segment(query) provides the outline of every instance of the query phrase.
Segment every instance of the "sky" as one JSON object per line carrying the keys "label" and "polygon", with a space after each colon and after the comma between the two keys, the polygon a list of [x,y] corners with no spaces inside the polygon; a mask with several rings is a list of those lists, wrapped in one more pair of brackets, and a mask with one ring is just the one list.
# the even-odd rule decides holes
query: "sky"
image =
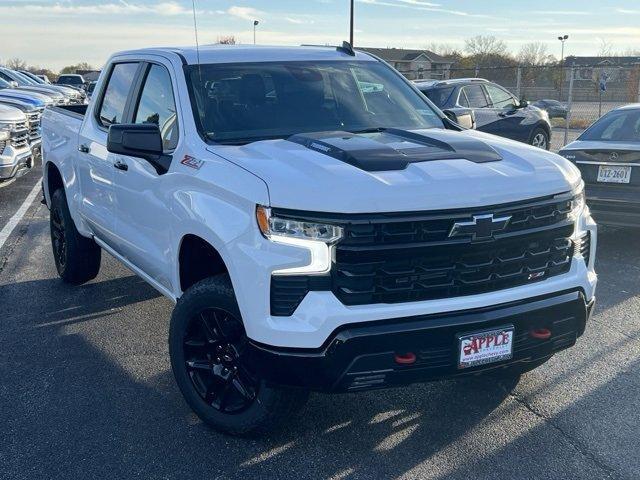
{"label": "sky", "polygon": [[[477,35],[492,35],[504,40],[514,53],[525,43],[540,41],[548,45],[549,53],[560,56],[559,35],[569,34],[565,55],[596,55],[604,40],[616,51],[640,48],[640,0],[634,0],[371,0],[355,0],[355,45],[371,47],[423,48],[432,43],[445,43],[462,49],[465,38]],[[19,57],[28,63],[58,70],[66,65],[86,61],[99,68],[114,51],[143,47],[192,45],[194,41],[192,0],[0,0],[0,63],[10,58]],[[349,37],[349,0],[195,0],[200,44],[212,43],[222,36],[232,35],[241,43],[253,43],[253,20],[258,20],[257,42],[261,44],[284,45],[311,44],[338,44]]]}

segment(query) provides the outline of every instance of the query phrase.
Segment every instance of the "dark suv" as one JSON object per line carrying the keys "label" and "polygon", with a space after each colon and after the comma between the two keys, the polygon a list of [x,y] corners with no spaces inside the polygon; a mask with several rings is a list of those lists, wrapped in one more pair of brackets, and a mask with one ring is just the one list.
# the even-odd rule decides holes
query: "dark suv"
{"label": "dark suv", "polygon": [[472,78],[440,81],[416,81],[416,87],[451,118],[467,128],[471,128],[523,142],[548,150],[550,145],[551,129],[548,113],[519,99],[502,87],[483,79]]}

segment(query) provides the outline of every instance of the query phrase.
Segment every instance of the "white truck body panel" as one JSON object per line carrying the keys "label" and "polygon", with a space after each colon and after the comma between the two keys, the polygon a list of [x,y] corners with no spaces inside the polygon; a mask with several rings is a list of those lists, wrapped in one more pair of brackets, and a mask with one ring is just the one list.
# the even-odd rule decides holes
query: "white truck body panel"
{"label": "white truck body panel", "polygon": [[[84,119],[48,108],[43,117],[44,164],[55,164],[63,179],[72,216],[81,235],[92,236],[174,301],[180,297],[179,249],[186,234],[201,237],[217,250],[228,268],[248,336],[258,342],[272,346],[318,348],[338,326],[351,323],[469,309],[578,288],[591,300],[595,292],[596,278],[593,267],[575,255],[568,273],[529,285],[489,293],[453,298],[405,303],[345,306],[329,291],[309,293],[291,317],[275,317],[270,314],[270,281],[273,270],[308,264],[311,252],[304,248],[271,242],[260,234],[255,217],[256,205],[320,212],[359,213],[421,211],[489,206],[569,192],[581,185],[580,172],[570,162],[554,154],[508,140],[472,131],[462,132],[492,146],[504,159],[499,162],[478,164],[462,159],[412,163],[403,171],[367,172],[285,140],[261,141],[242,146],[209,145],[198,135],[183,71],[184,62],[194,64],[197,58],[194,49],[144,49],[115,55],[108,62],[135,60],[158,62],[166,67],[172,79],[181,137],[168,172],[160,176],[147,161],[127,156],[128,172],[112,168],[118,156],[106,151],[107,132],[95,121],[96,100],[88,106]],[[279,60],[339,60],[345,57],[328,48],[237,47],[208,47],[200,50],[201,63],[265,62]],[[596,242],[596,227],[586,211],[579,221],[575,232],[591,231],[593,250]],[[202,162],[198,170],[180,163],[186,154]],[[105,80],[102,73],[93,98],[99,98]],[[368,55],[356,53],[357,60],[377,62]],[[80,156],[78,145],[86,145],[92,153]],[[45,187],[49,171],[45,168]],[[52,194],[45,188],[46,198]]]}

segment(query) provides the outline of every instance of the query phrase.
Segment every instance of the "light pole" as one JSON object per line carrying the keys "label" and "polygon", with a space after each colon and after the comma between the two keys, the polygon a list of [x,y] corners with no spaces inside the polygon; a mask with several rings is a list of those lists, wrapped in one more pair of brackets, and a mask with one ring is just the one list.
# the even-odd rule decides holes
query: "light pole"
{"label": "light pole", "polygon": [[569,36],[565,34],[566,35],[559,36],[557,37],[560,42],[561,40],[561,60],[560,65],[561,71],[560,92],[559,94],[561,100],[562,98],[562,88],[564,81],[565,74],[564,71],[564,49],[565,43]]}
{"label": "light pole", "polygon": [[254,20],[253,23],[253,40],[254,46],[256,43],[256,28],[259,23],[259,21],[258,20]]}
{"label": "light pole", "polygon": [[354,0],[351,0],[350,3],[350,43],[353,48],[354,42]]}

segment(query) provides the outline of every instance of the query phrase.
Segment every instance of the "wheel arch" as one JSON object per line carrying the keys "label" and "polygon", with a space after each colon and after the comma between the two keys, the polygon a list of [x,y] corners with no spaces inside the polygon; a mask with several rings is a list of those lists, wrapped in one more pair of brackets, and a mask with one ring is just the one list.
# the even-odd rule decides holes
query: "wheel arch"
{"label": "wheel arch", "polygon": [[230,274],[229,268],[220,251],[208,240],[201,235],[190,233],[186,233],[181,236],[177,252],[177,280],[180,294],[184,292],[194,284],[206,278],[222,274]]}

